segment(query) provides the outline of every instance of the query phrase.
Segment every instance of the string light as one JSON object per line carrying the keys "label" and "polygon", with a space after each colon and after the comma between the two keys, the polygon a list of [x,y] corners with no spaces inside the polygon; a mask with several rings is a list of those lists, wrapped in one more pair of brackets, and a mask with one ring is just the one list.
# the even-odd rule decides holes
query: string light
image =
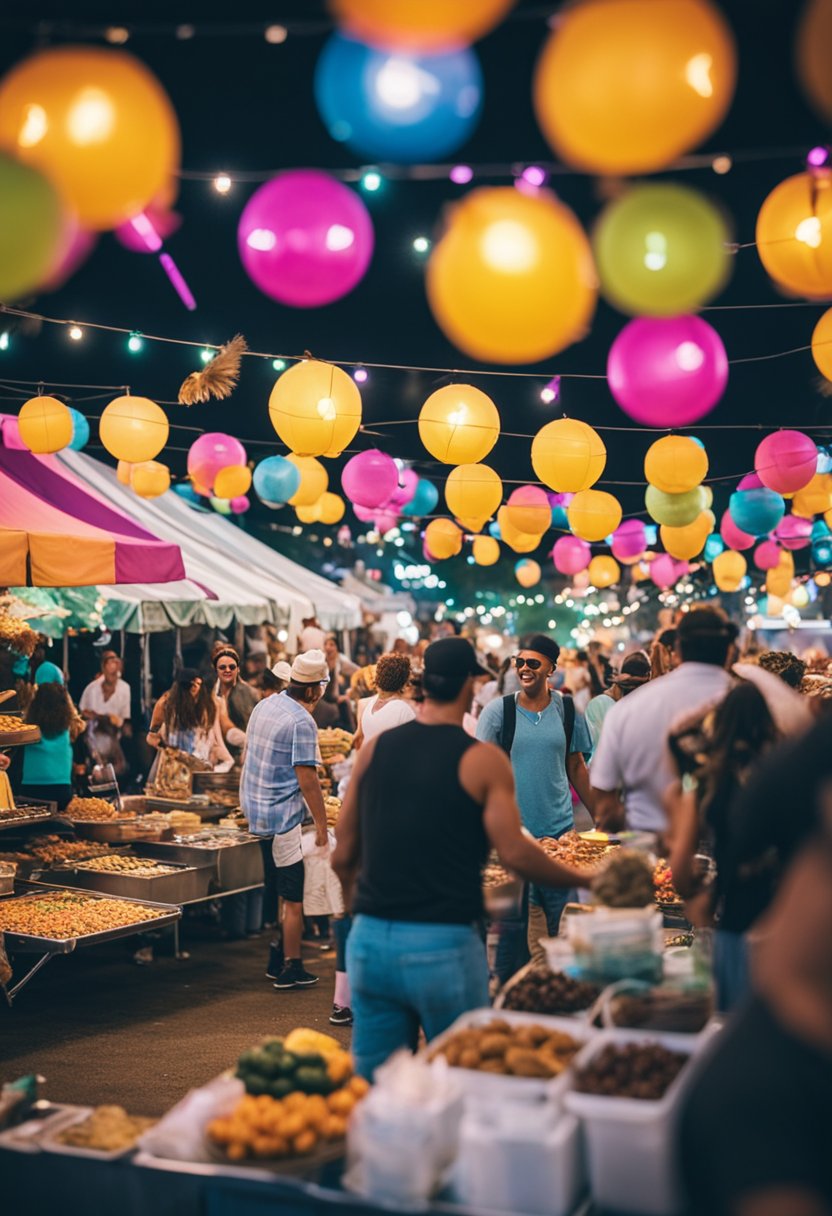
{"label": "string light", "polygon": [[176,39],[183,41],[192,39],[195,35],[196,31],[195,27],[191,24],[181,24],[176,27],[175,32]]}
{"label": "string light", "polygon": [[725,175],[730,171],[733,165],[732,157],[726,155],[721,155],[714,158],[712,164],[712,168],[715,173],[719,175]]}
{"label": "string light", "polygon": [[288,32],[286,26],[275,24],[267,27],[264,32],[264,36],[267,43],[274,45],[282,44],[287,40]]}
{"label": "string light", "polygon": [[224,173],[220,173],[214,179],[213,184],[215,189],[220,195],[224,195],[228,194],[232,186],[232,180],[230,176]]}
{"label": "string light", "polygon": [[123,45],[129,40],[130,34],[128,29],[124,27],[113,26],[106,29],[104,36],[107,42],[116,45]]}
{"label": "string light", "polygon": [[8,331],[3,331],[0,335],[0,350],[5,351],[9,349],[10,343],[10,335]]}
{"label": "string light", "polygon": [[550,404],[559,401],[560,389],[561,376],[553,376],[540,393],[540,400],[546,404]]}
{"label": "string light", "polygon": [[356,383],[361,384],[366,383],[369,378],[369,374],[366,368],[362,367],[357,367],[353,373],[353,378]]}
{"label": "string light", "polygon": [[137,354],[142,350],[144,344],[141,335],[137,332],[132,332],[127,341],[127,346],[130,353]]}
{"label": "string light", "polygon": [[272,362],[272,366],[275,371],[280,372],[284,371],[286,367],[286,361],[280,358],[275,358]]}
{"label": "string light", "polygon": [[469,165],[461,164],[452,167],[449,174],[449,178],[454,184],[463,185],[467,184],[472,180],[474,175],[473,170]]}
{"label": "string light", "polygon": [[414,251],[421,254],[428,252],[430,248],[430,243],[429,239],[423,236],[418,236],[412,242]]}
{"label": "string light", "polygon": [[69,327],[68,334],[69,338],[74,341],[79,341],[83,339],[84,335],[84,331],[79,325],[74,324]]}
{"label": "string light", "polygon": [[202,362],[207,364],[209,362],[215,357],[215,350],[205,347],[200,352],[200,358]]}
{"label": "string light", "polygon": [[373,193],[378,191],[382,184],[382,175],[376,170],[368,170],[364,172],[360,183],[363,190],[367,192]]}

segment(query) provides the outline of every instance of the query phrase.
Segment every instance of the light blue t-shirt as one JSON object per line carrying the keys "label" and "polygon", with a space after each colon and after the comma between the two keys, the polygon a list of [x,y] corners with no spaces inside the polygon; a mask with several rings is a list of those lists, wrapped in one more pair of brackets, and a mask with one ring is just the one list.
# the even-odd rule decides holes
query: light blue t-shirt
{"label": "light blue t-shirt", "polygon": [[246,752],[240,782],[240,803],[252,833],[258,835],[281,835],[301,823],[306,813],[306,807],[294,766],[316,767],[318,738],[316,724],[307,709],[283,692],[260,701],[253,709],[246,732]]}
{"label": "light blue t-shirt", "polygon": [[[549,706],[542,712],[538,723],[536,714],[530,716],[517,705],[516,728],[511,751],[517,798],[523,824],[535,838],[559,835],[573,827],[573,808],[566,768],[566,745],[563,702],[559,694],[553,693]],[[486,706],[477,722],[477,739],[500,745],[503,722],[503,699],[499,697]],[[570,752],[589,754],[592,750],[591,738],[583,715],[576,713]]]}
{"label": "light blue t-shirt", "polygon": [[43,738],[37,743],[28,745],[24,748],[22,782],[26,785],[70,785],[72,780],[72,748],[69,736],[69,730],[65,730],[52,738]]}
{"label": "light blue t-shirt", "polygon": [[617,702],[605,694],[601,694],[592,698],[587,706],[585,716],[586,721],[592,743],[593,752],[597,748],[607,713],[612,709]]}

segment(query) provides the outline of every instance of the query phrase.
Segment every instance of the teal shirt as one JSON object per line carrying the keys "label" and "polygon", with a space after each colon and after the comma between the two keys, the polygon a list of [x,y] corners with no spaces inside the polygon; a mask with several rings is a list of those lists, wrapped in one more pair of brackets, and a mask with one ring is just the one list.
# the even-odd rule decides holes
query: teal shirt
{"label": "teal shirt", "polygon": [[[562,698],[555,692],[537,724],[518,706],[516,728],[511,754],[516,787],[516,794],[523,824],[535,838],[559,835],[573,827],[573,807],[566,767],[566,745]],[[497,698],[487,705],[477,721],[477,739],[500,745],[503,720],[503,698]],[[588,754],[592,749],[591,738],[583,715],[576,713],[570,752]]]}
{"label": "teal shirt", "polygon": [[65,730],[55,737],[25,746],[23,758],[23,785],[70,785],[72,778],[72,749],[69,736],[69,730]]}
{"label": "teal shirt", "polygon": [[593,753],[597,747],[601,734],[605,717],[617,702],[605,694],[601,694],[591,699],[587,707],[585,716],[591,739]]}

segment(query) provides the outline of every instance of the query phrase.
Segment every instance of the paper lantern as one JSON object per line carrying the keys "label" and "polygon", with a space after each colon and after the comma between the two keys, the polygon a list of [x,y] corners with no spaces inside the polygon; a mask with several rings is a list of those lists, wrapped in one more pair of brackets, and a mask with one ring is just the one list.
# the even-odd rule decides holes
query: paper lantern
{"label": "paper lantern", "polygon": [[621,577],[621,570],[618,564],[613,558],[606,555],[600,555],[592,558],[588,568],[588,575],[591,584],[599,589],[603,589],[618,583]]}
{"label": "paper lantern", "polygon": [[20,438],[23,444],[32,452],[41,454],[58,452],[69,445],[73,436],[73,419],[69,409],[65,404],[53,397],[46,395],[41,395],[30,399],[21,406],[17,420]]}
{"label": "paper lantern", "polygon": [[715,524],[715,518],[711,511],[705,510],[690,524],[683,527],[661,526],[660,531],[661,541],[666,551],[673,557],[679,560],[689,561],[701,554]]}
{"label": "paper lantern", "polygon": [[828,447],[818,444],[817,473],[824,474],[832,472],[832,454]]}
{"label": "paper lantern", "polygon": [[321,497],[318,502],[318,509],[319,519],[322,524],[330,526],[339,523],[344,516],[346,508],[345,502],[340,495],[327,491]]}
{"label": "paper lantern", "polygon": [[372,257],[374,242],[373,224],[361,198],[346,185],[320,170],[302,169],[285,171],[258,188],[243,210],[238,227],[238,250],[246,273],[263,294],[293,308],[314,308],[329,304],[352,291],[363,278]]}
{"label": "paper lantern", "polygon": [[[581,225],[572,212],[547,191],[530,196],[509,186],[478,188],[452,207],[445,233],[433,248],[426,270],[427,298],[435,320],[449,341],[470,357],[487,363],[518,364],[533,363],[557,353],[586,333],[596,306],[597,282],[589,244]],[[553,307],[552,291],[556,284],[557,307]]]}
{"label": "paper lantern", "polygon": [[763,487],[763,483],[757,473],[748,473],[739,482],[737,486],[738,490],[758,489]]}
{"label": "paper lantern", "polygon": [[138,463],[154,459],[166,444],[169,433],[169,423],[164,411],[156,404],[147,398],[135,396],[123,396],[115,399],[107,405],[99,421],[99,437],[106,450],[117,459],[133,463]]}
{"label": "paper lantern", "polygon": [[721,398],[728,380],[728,364],[726,352],[719,335],[707,322],[696,316],[681,316],[670,318],[640,318],[630,321],[617,336],[609,352],[607,370],[610,391],[622,410],[637,423],[654,427],[670,427],[688,425],[706,416]]}
{"label": "paper lantern", "polygon": [[810,544],[812,537],[812,524],[810,520],[799,516],[785,515],[775,529],[775,535],[780,544],[788,550],[798,550],[806,547]]}
{"label": "paper lantern", "polygon": [[792,514],[810,518],[832,508],[832,477],[827,473],[816,473],[810,482],[802,489],[796,492],[792,500]]}
{"label": "paper lantern", "polygon": [[50,181],[35,169],[8,156],[0,154],[0,298],[10,302],[21,298],[45,284],[62,252],[66,220],[59,197]]}
{"label": "paper lantern", "polygon": [[243,514],[249,510],[251,505],[250,499],[246,494],[232,499],[230,503],[231,513],[237,515]]}
{"label": "paper lantern", "polygon": [[438,503],[439,493],[433,483],[426,479],[420,478],[412,498],[401,509],[403,514],[415,517],[422,517],[432,514]]}
{"label": "paper lantern", "polygon": [[832,307],[822,314],[813,331],[811,341],[812,356],[819,371],[827,380],[832,380]]}
{"label": "paper lantern", "polygon": [[179,129],[173,107],[157,79],[142,63],[123,51],[94,47],[64,46],[43,49],[14,66],[0,83],[0,145],[45,173],[85,228],[107,231],[140,212],[165,188],[178,169],[180,153]]}
{"label": "paper lantern", "polygon": [[534,471],[539,480],[552,489],[561,492],[566,491],[576,493],[590,488],[603,473],[606,462],[606,448],[600,436],[593,428],[578,420],[564,418],[547,423],[534,437],[531,448],[531,460]]}
{"label": "paper lantern", "polygon": [[[207,492],[213,489],[220,471],[229,466],[244,467],[247,459],[245,448],[234,436],[219,432],[208,432],[196,438],[189,450],[187,460],[187,472],[192,481]],[[217,493],[215,497],[230,497],[235,496]],[[236,493],[244,493],[248,489],[246,485]]]}
{"label": "paper lantern", "polygon": [[617,499],[607,492],[588,489],[575,494],[567,512],[570,527],[575,535],[586,541],[593,542],[602,540],[615,531],[622,519],[622,508]]}
{"label": "paper lantern", "polygon": [[560,160],[593,174],[628,175],[659,171],[707,138],[720,125],[731,103],[736,80],[736,58],[732,33],[720,13],[706,0],[663,0],[658,4],[635,0],[589,0],[559,11],[557,23],[542,52],[535,71],[533,99],[538,125]]}
{"label": "paper lantern", "polygon": [[712,572],[715,583],[719,590],[725,592],[734,592],[738,590],[747,571],[747,563],[742,554],[732,550],[726,550],[715,559],[712,565]]}
{"label": "paper lantern", "polygon": [[734,492],[729,499],[729,511],[732,520],[741,531],[756,537],[766,535],[774,531],[785,513],[785,502],[781,495],[766,487],[759,489],[752,489]]}
{"label": "paper lantern", "polygon": [[359,428],[362,417],[362,399],[355,381],[338,366],[312,359],[306,359],[287,370],[276,381],[269,398],[269,416],[275,431],[288,448],[300,455],[321,456],[337,456],[351,443]]}
{"label": "paper lantern", "polygon": [[818,175],[806,172],[787,178],[768,195],[759,213],[756,228],[757,251],[765,269],[774,281],[790,292],[809,297],[828,296],[832,290],[832,182],[826,174]]}
{"label": "paper lantern", "polygon": [[219,514],[226,516],[230,515],[232,511],[230,500],[217,497],[218,496],[210,496],[209,501],[212,508]]}
{"label": "paper lantern", "polygon": [[495,445],[500,432],[500,418],[493,401],[484,393],[469,385],[447,385],[430,395],[421,408],[418,421],[419,437],[424,447],[435,459],[448,464],[471,464],[483,460]]}
{"label": "paper lantern", "polygon": [[622,564],[631,565],[641,557],[647,548],[647,538],[644,524],[639,520],[632,519],[623,521],[613,534],[611,548],[614,557]]}
{"label": "paper lantern", "polygon": [[353,504],[373,509],[380,507],[388,501],[398,486],[398,469],[393,458],[377,449],[368,449],[352,457],[345,465],[341,477],[342,488],[348,500]]}
{"label": "paper lantern", "polygon": [[541,578],[541,568],[538,562],[532,559],[524,558],[517,562],[515,566],[515,576],[518,583],[524,588],[528,589],[538,584]]}
{"label": "paper lantern", "polygon": [[528,553],[534,551],[541,542],[543,533],[529,534],[522,532],[513,525],[507,506],[501,506],[497,514],[497,519],[501,539],[517,553]]}
{"label": "paper lantern", "polygon": [[794,573],[794,560],[791,553],[786,550],[781,550],[779,563],[777,567],[768,571],[766,577],[766,589],[769,594],[783,598],[789,594]]}
{"label": "paper lantern", "polygon": [[[712,533],[707,539],[703,553],[704,560],[711,563],[717,555],[725,550],[726,545],[721,535],[717,533]],[[744,535],[737,530],[738,535]],[[752,544],[754,538],[750,538]]]}
{"label": "paper lantern", "polygon": [[734,521],[730,512],[726,510],[722,517],[720,525],[720,532],[722,539],[729,548],[736,550],[745,550],[752,547],[755,542],[755,535],[740,529]]}
{"label": "paper lantern", "polygon": [[591,549],[587,543],[576,536],[563,536],[556,541],[552,551],[553,562],[558,572],[568,576],[573,576],[579,572],[587,569],[591,559]]}
{"label": "paper lantern", "polygon": [[118,482],[124,485],[130,485],[132,465],[128,462],[120,459],[117,463],[116,473]]}
{"label": "paper lantern", "polygon": [[792,430],[781,430],[768,435],[759,443],[755,453],[755,469],[763,485],[781,494],[793,493],[802,489],[810,483],[816,473],[817,459],[817,447],[809,437],[801,432]]}
{"label": "paper lantern", "polygon": [[327,470],[316,458],[301,456],[291,453],[285,458],[287,462],[295,466],[300,475],[300,483],[298,488],[288,501],[291,506],[310,506],[318,501],[327,490],[329,481]]}
{"label": "paper lantern", "polygon": [[664,591],[673,585],[689,572],[688,562],[678,561],[666,553],[661,553],[655,557],[649,566],[649,576],[655,585]]}
{"label": "paper lantern", "polygon": [[[828,587],[832,581],[832,575],[826,572],[819,572],[814,576],[814,580],[817,587],[822,588]],[[832,551],[830,554],[830,560],[832,560]]]}
{"label": "paper lantern", "polygon": [[315,68],[314,89],[318,111],[331,137],[366,158],[382,162],[405,163],[435,161],[453,152],[470,137],[477,124],[482,104],[483,79],[476,53],[466,48],[427,55],[378,49],[337,33],[326,41]]}
{"label": "paper lantern", "polygon": [[648,450],[644,462],[644,473],[648,482],[664,493],[673,494],[683,493],[692,490],[703,481],[708,471],[708,459],[704,448],[691,438],[679,435],[668,435],[654,442]]}
{"label": "paper lantern", "polygon": [[399,469],[398,486],[385,506],[400,512],[413,498],[417,491],[419,482],[418,474],[411,468],[402,468],[397,461],[397,467]]}
{"label": "paper lantern", "polygon": [[775,569],[779,566],[780,560],[781,549],[779,545],[773,541],[767,540],[758,545],[754,552],[754,562],[757,568],[763,571]]}
{"label": "paper lantern", "polygon": [[430,521],[425,531],[425,542],[432,555],[438,560],[445,560],[460,553],[463,540],[463,533],[455,523],[449,519],[441,518]]}
{"label": "paper lantern", "polygon": [[533,535],[540,535],[549,528],[551,521],[551,510],[546,492],[537,487],[528,485],[518,487],[510,494],[506,507],[506,514],[511,523],[518,531]]}
{"label": "paper lantern", "polygon": [[259,497],[265,502],[277,505],[281,505],[289,501],[300,487],[301,476],[298,467],[281,456],[266,457],[258,463],[253,474],[253,486]]}
{"label": "paper lantern", "polygon": [[68,446],[73,450],[82,450],[86,445],[90,437],[90,430],[89,423],[85,416],[75,409],[69,406],[69,410],[72,420],[72,438]]}
{"label": "paper lantern", "polygon": [[702,511],[708,509],[709,504],[705,496],[703,487],[698,486],[688,492],[677,494],[667,494],[648,484],[645,496],[645,505],[650,516],[656,523],[673,528],[685,528],[696,520]]}
{"label": "paper lantern", "polygon": [[472,547],[472,554],[476,565],[486,567],[496,564],[500,556],[500,546],[497,540],[489,536],[475,536]]}
{"label": "paper lantern", "polygon": [[214,489],[216,496],[231,499],[245,495],[252,483],[252,471],[246,466],[229,465],[219,470],[214,481]]}
{"label": "paper lantern", "polygon": [[308,525],[319,522],[319,515],[318,502],[310,505],[298,505],[295,509],[296,517],[301,524]]}
{"label": "paper lantern", "polygon": [[808,98],[822,117],[828,121],[832,118],[832,85],[829,74],[830,53],[832,49],[832,2],[828,0],[808,0],[803,7],[795,43],[796,61],[798,78]]}
{"label": "paper lantern", "polygon": [[468,531],[479,532],[489,518],[499,508],[503,492],[503,483],[495,471],[486,465],[478,464],[466,464],[455,467],[449,474],[445,486],[445,497],[448,508]]}
{"label": "paper lantern", "polygon": [[169,467],[153,460],[132,465],[130,476],[130,486],[138,496],[145,498],[152,498],[159,497],[170,489],[171,480]]}
{"label": "paper lantern", "polygon": [[424,51],[439,51],[467,45],[483,37],[502,20],[514,5],[515,0],[443,0],[329,0],[329,7],[339,25],[355,37],[379,46]]}
{"label": "paper lantern", "polygon": [[722,213],[699,192],[673,183],[652,183],[637,186],[607,205],[594,231],[593,244],[602,292],[609,302],[630,315],[677,316],[695,311],[721,291],[729,275],[732,261],[727,248],[730,235]]}

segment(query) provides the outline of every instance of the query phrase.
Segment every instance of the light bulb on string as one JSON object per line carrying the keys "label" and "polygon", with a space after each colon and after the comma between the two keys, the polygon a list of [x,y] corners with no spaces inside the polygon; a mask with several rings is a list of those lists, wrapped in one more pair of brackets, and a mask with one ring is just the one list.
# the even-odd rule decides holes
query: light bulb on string
{"label": "light bulb on string", "polygon": [[129,39],[130,33],[127,28],[119,26],[113,26],[107,28],[104,35],[107,42],[114,45],[124,45]]}
{"label": "light bulb on string", "polygon": [[10,343],[10,335],[8,331],[3,331],[0,335],[0,351],[5,351],[9,349]]}
{"label": "light bulb on string", "polygon": [[353,372],[353,378],[356,383],[361,384],[366,383],[369,378],[369,373],[365,367],[357,367]]}
{"label": "light bulb on string", "polygon": [[219,173],[213,180],[214,189],[221,195],[225,195],[229,193],[233,184],[230,176],[225,173]]}
{"label": "light bulb on string", "polygon": [[365,192],[375,193],[380,189],[383,180],[381,174],[375,169],[365,170],[359,183]]}
{"label": "light bulb on string", "polygon": [[144,342],[141,336],[137,331],[130,334],[127,342],[127,346],[130,353],[137,354],[143,349]]}
{"label": "light bulb on string", "polygon": [[449,177],[454,184],[463,185],[470,183],[474,176],[473,170],[470,166],[463,164],[459,164],[452,167]]}
{"label": "light bulb on string", "polygon": [[205,347],[200,352],[200,358],[202,362],[207,364],[209,362],[214,358],[215,352],[213,349]]}
{"label": "light bulb on string", "polygon": [[286,367],[286,361],[280,358],[275,358],[272,362],[272,366],[274,371],[280,372],[284,371]]}
{"label": "light bulb on string", "polygon": [[277,45],[284,43],[288,36],[288,31],[285,26],[274,24],[268,26],[264,32],[264,37],[268,44]]}
{"label": "light bulb on string", "polygon": [[427,253],[430,248],[430,243],[429,239],[423,236],[419,236],[414,239],[412,243],[414,251],[421,254]]}
{"label": "light bulb on string", "polygon": [[84,330],[79,326],[74,324],[69,327],[68,334],[70,340],[78,342],[84,338]]}
{"label": "light bulb on string", "polygon": [[824,169],[829,167],[830,157],[830,148],[825,145],[817,145],[810,150],[806,157],[806,161],[807,169],[811,172]]}
{"label": "light bulb on string", "polygon": [[551,404],[559,401],[561,376],[553,376],[540,393],[540,400],[546,404]]}
{"label": "light bulb on string", "polygon": [[734,165],[731,157],[727,155],[719,155],[714,158],[712,162],[712,170],[718,175],[724,175],[728,173]]}

